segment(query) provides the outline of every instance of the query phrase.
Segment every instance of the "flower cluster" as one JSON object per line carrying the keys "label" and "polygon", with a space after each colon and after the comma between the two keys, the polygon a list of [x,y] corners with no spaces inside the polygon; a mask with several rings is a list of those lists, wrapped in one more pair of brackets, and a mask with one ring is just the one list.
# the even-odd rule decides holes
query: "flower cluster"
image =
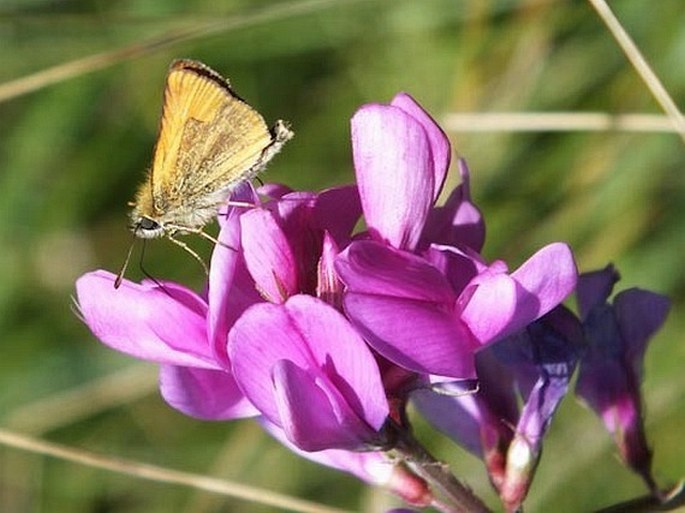
{"label": "flower cluster", "polygon": [[[401,92],[388,105],[366,104],[352,117],[352,142],[357,184],[311,193],[271,184],[241,191],[256,207],[233,207],[219,217],[221,242],[213,251],[207,286],[201,294],[175,283],[144,280],[141,284],[126,281],[115,291],[113,273],[98,270],[80,277],[76,286],[80,312],[93,333],[106,345],[140,359],[160,363],[160,393],[172,407],[195,418],[217,420],[256,417],[269,433],[303,456],[352,473],[370,483],[386,486],[414,506],[437,505],[431,485],[443,479],[441,492],[469,505],[465,511],[486,511],[485,507],[449,477],[436,477],[411,435],[405,407],[410,398],[433,425],[484,459],[493,484],[509,511],[517,510],[528,491],[541,450],[542,439],[578,363],[582,359],[577,391],[599,413],[619,442],[625,459],[644,476],[649,476],[648,453],[640,423],[639,362],[647,340],[663,321],[668,303],[655,294],[641,292],[618,298],[613,310],[604,304],[611,287],[604,283],[587,286],[581,300],[582,321],[560,304],[576,288],[578,277],[572,253],[563,242],[545,246],[512,272],[503,261],[487,262],[480,253],[486,236],[483,218],[469,195],[469,171],[463,159],[457,162],[462,183],[438,206],[452,154],[446,135],[414,99]],[[365,231],[354,232],[363,215]],[[607,376],[621,383],[607,388]],[[408,458],[390,457],[393,450]]]}

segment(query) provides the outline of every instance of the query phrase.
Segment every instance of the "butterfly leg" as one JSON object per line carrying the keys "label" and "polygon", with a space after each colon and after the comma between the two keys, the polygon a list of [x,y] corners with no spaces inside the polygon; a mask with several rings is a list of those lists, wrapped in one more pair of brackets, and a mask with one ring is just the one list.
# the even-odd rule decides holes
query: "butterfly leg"
{"label": "butterfly leg", "polygon": [[[213,243],[213,244],[222,246],[237,252],[237,249],[229,245],[218,240],[218,239],[198,228],[194,228],[172,225],[168,224],[167,226],[176,230],[188,233],[192,233],[200,236]],[[176,239],[169,237],[171,239],[176,243],[180,245],[183,244],[185,247],[185,243]],[[187,248],[188,252],[191,249]]]}
{"label": "butterfly leg", "polygon": [[192,233],[196,233],[200,236],[210,241],[215,244],[237,252],[238,250],[235,248],[219,240],[207,233],[200,229],[196,230],[198,231]]}
{"label": "butterfly leg", "polygon": [[198,253],[197,253],[184,242],[169,235],[167,238],[175,244],[179,246],[187,252],[197,260],[201,265],[206,275],[209,275],[209,270],[207,266]]}

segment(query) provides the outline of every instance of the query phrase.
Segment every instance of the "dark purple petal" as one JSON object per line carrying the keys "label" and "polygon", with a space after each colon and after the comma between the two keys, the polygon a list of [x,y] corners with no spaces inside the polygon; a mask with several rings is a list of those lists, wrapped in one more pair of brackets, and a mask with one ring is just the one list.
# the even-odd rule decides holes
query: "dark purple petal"
{"label": "dark purple petal", "polygon": [[[638,384],[633,382],[630,370],[625,353],[626,348],[623,340],[612,308],[608,305],[599,305],[592,309],[584,323],[588,347],[583,357],[576,387],[576,394],[603,418],[608,430],[614,432],[623,422],[615,414],[614,407],[620,404],[630,405],[638,392],[633,386]],[[634,411],[628,413],[626,420],[632,420],[635,416],[634,406],[630,408]]]}
{"label": "dark purple petal", "polygon": [[[584,321],[585,332],[589,347],[583,357],[576,387],[576,394],[600,415],[608,431],[613,434],[624,462],[640,475],[651,490],[656,490],[656,484],[651,472],[652,453],[647,443],[642,418],[642,399],[640,390],[642,375],[642,362],[648,341],[665,320],[669,307],[668,299],[658,294],[633,288],[620,293],[614,299],[614,306],[601,302],[609,292],[602,295],[594,293],[594,301],[588,301],[593,295],[589,292],[610,289],[615,280],[607,282],[612,276],[610,268],[600,273],[591,275],[595,278],[594,287],[585,288],[579,301],[585,301],[588,308]],[[604,288],[595,284],[600,278],[604,278]]]}
{"label": "dark purple petal", "polygon": [[219,368],[207,338],[206,327],[207,305],[198,295],[183,287],[169,282],[161,284],[146,282],[138,285],[125,279],[117,290],[113,286],[115,276],[107,271],[95,271],[82,276],[76,281],[77,300],[81,314],[92,332],[105,344],[115,349],[140,359],[176,365],[206,368]]}
{"label": "dark purple petal", "polygon": [[[531,389],[524,394],[524,403],[513,436],[506,452],[506,465],[503,478],[499,487],[499,494],[508,512],[517,510],[525,498],[532,482],[542,449],[542,442],[560,402],[565,396],[580,354],[582,339],[582,326],[570,311],[560,306],[539,320],[528,326],[521,336],[512,337],[493,347],[489,352],[504,362],[508,362],[515,375],[526,374],[526,367],[535,367],[538,377]],[[500,387],[513,388],[510,383]],[[524,373],[519,368],[524,366]]]}
{"label": "dark purple petal", "polygon": [[553,416],[561,401],[566,395],[573,368],[561,362],[553,373],[543,374],[536,384],[524,406],[518,423],[516,427],[515,435],[507,451],[505,477],[499,491],[500,497],[507,511],[517,511],[525,498],[532,482],[542,449],[542,440],[548,429]]}
{"label": "dark purple petal", "polygon": [[[509,337],[478,352],[476,356],[476,364],[479,386],[477,393],[450,397],[426,391],[415,392],[412,397],[421,413],[436,427],[458,443],[484,459],[492,482],[507,506],[507,511],[513,511],[525,496],[532,480],[540,453],[543,439],[557,406],[565,394],[579,356],[582,342],[582,328],[576,317],[568,310],[560,306],[516,335]],[[534,381],[530,387],[525,383],[534,374]],[[519,405],[522,401],[524,407],[519,415]]]}
{"label": "dark purple petal", "polygon": [[[576,316],[561,304],[554,309],[522,330],[490,346],[479,355],[491,355],[501,362],[506,364],[510,370],[511,380],[496,379],[504,373],[501,368],[488,364],[489,382],[499,383],[499,395],[504,390],[516,389],[523,399],[527,400],[539,377],[541,372],[553,374],[560,364],[566,365],[570,375],[585,347],[585,340],[582,325]],[[484,369],[478,367],[480,377]]]}
{"label": "dark purple petal", "polygon": [[259,291],[271,302],[283,302],[290,296],[298,293],[298,282],[297,263],[288,240],[270,211],[263,209],[255,209],[241,215],[241,237],[243,249],[243,253],[247,267],[254,280]]}
{"label": "dark purple petal", "polygon": [[579,276],[576,291],[576,295],[581,319],[585,320],[589,312],[593,307],[598,306],[606,302],[610,295],[616,282],[620,280],[620,275],[613,265],[609,264],[602,270],[584,273]]}
{"label": "dark purple petal", "polygon": [[160,371],[160,390],[163,397],[169,405],[187,415],[204,420],[228,420],[255,416],[260,414],[241,392],[231,374],[226,371],[201,369],[168,365],[162,365]]}
{"label": "dark purple petal", "polygon": [[411,116],[422,125],[427,135],[430,142],[431,152],[433,159],[433,168],[435,177],[434,182],[434,186],[433,201],[436,201],[441,191],[449,166],[451,158],[451,150],[449,140],[444,132],[427,112],[407,93],[401,92],[395,96],[391,102],[391,106],[398,107]]}
{"label": "dark purple petal", "polygon": [[[307,403],[291,404],[299,409],[285,416],[282,409],[289,404],[284,398],[286,393],[295,395],[314,384],[325,397],[341,428],[361,420],[367,425],[365,439],[358,440],[358,444],[373,443],[388,414],[388,406],[376,362],[365,343],[342,315],[333,308],[313,297],[298,295],[291,298],[283,305],[259,304],[248,309],[236,323],[229,335],[229,354],[236,379],[244,393],[270,421],[282,426],[286,422],[298,422],[301,408],[310,407]],[[283,374],[293,381],[275,384],[274,380],[283,370],[283,359],[290,362],[286,367],[288,371],[292,371],[291,364],[305,372],[311,381],[307,385],[301,380],[302,374],[294,371]],[[347,445],[350,434],[339,432],[339,440]],[[291,426],[289,432],[305,433],[308,426],[299,426],[297,430]],[[316,412],[321,415],[329,415],[324,412]],[[346,418],[352,414],[356,419]]]}
{"label": "dark purple petal", "polygon": [[359,109],[352,119],[352,140],[354,161],[361,202],[369,232],[378,240],[385,241],[398,249],[413,249],[418,242],[433,201],[435,178],[433,158],[429,137],[421,123],[400,108],[375,104],[370,104]]}
{"label": "dark purple petal", "polygon": [[632,288],[619,293],[614,299],[614,309],[621,336],[626,345],[626,358],[635,373],[637,381],[641,381],[641,373],[642,363],[647,344],[666,320],[670,307],[670,302],[667,297],[650,291]]}

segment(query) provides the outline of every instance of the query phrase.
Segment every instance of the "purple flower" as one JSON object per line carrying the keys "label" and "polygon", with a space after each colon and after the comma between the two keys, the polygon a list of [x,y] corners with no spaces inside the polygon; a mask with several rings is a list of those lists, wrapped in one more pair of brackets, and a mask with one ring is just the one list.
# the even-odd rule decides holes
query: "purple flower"
{"label": "purple flower", "polygon": [[640,390],[642,378],[642,363],[648,341],[665,321],[670,305],[668,299],[659,294],[634,288],[621,292],[614,297],[613,304],[606,302],[619,276],[612,265],[603,270],[581,275],[578,285],[577,296],[589,349],[582,358],[576,392],[602,419],[608,431],[613,434],[624,462],[643,478],[650,490],[658,492],[651,473],[651,452],[646,440],[642,418],[642,400]]}
{"label": "purple flower", "polygon": [[491,481],[508,511],[516,511],[524,500],[533,479],[542,448],[542,442],[558,405],[565,395],[583,343],[580,323],[571,312],[559,306],[520,332],[479,352],[476,359],[479,386],[477,391],[450,396],[426,390],[416,392],[413,397],[420,411],[433,425],[470,451],[484,459]]}
{"label": "purple flower", "polygon": [[331,306],[311,296],[295,295],[282,304],[264,303],[250,307],[234,325],[229,334],[229,354],[236,380],[245,394],[268,421],[281,428],[292,443],[306,451],[330,449],[366,450],[382,446],[387,443],[381,431],[389,410],[378,367],[372,354],[362,339],[344,317]]}
{"label": "purple flower", "polygon": [[106,271],[95,271],[80,277],[76,284],[78,306],[83,319],[97,337],[106,345],[137,358],[161,364],[160,387],[162,395],[171,406],[191,416],[207,419],[226,419],[257,415],[256,411],[239,390],[229,370],[224,367],[214,352],[207,333],[208,305],[204,299],[188,289],[170,282],[156,283],[146,280],[139,284],[124,280],[119,290],[112,287],[116,276]]}

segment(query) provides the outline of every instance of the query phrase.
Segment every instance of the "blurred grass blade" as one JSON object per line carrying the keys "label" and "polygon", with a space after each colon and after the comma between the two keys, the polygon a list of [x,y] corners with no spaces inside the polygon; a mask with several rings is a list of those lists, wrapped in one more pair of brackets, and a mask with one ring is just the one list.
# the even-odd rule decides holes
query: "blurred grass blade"
{"label": "blurred grass blade", "polygon": [[322,10],[330,6],[341,6],[371,0],[304,0],[285,3],[262,9],[250,14],[243,14],[216,21],[202,23],[182,29],[170,31],[161,36],[114,50],[100,53],[60,64],[17,79],[0,84],[0,103],[35,91],[54,84],[104,68],[137,57],[151,53],[158,49],[172,46],[181,42],[209,35],[211,34],[284,19],[301,14]]}
{"label": "blurred grass blade", "polygon": [[149,364],[134,364],[116,372],[80,386],[76,388],[51,395],[40,400],[17,408],[5,417],[6,424],[24,433],[42,434],[63,427],[106,410],[127,404],[151,393],[158,388],[157,374]]}

